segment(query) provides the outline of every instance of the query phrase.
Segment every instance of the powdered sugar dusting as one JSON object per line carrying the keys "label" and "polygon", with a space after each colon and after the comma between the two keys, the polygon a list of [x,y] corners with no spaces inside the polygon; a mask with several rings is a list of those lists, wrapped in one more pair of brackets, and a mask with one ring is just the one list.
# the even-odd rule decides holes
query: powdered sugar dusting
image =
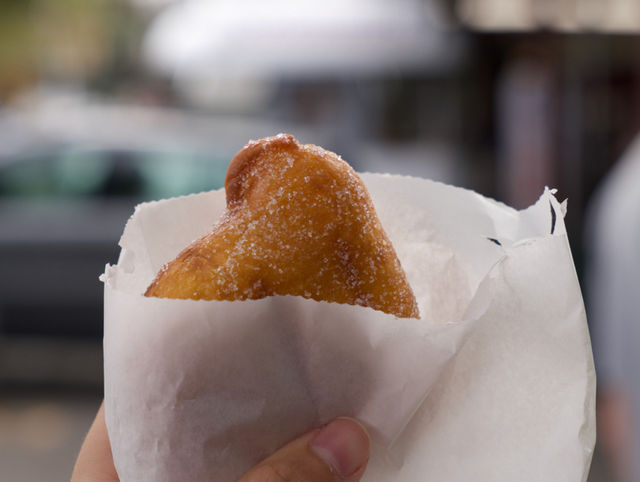
{"label": "powdered sugar dusting", "polygon": [[197,280],[206,288],[196,290],[203,299],[256,299],[272,294],[292,294],[314,299],[356,304],[394,313],[400,316],[418,316],[415,301],[395,253],[380,224],[365,186],[355,172],[339,156],[312,145],[287,144],[287,148],[272,149],[267,144],[251,162],[251,168],[240,171],[238,196],[228,205],[228,211],[214,230],[194,245],[197,253],[185,251],[182,255],[186,270],[195,270]]}

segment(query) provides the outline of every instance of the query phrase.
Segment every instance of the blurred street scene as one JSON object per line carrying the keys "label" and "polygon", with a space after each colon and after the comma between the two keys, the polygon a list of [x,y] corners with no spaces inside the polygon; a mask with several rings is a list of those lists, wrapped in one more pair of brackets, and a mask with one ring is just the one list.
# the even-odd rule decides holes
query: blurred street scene
{"label": "blurred street scene", "polygon": [[138,202],[221,188],[229,160],[247,141],[282,132],[337,152],[357,170],[420,176],[472,189],[520,209],[534,203],[546,186],[558,188],[558,199],[568,198],[567,226],[579,276],[583,283],[598,370],[602,416],[590,482],[640,482],[640,441],[640,382],[634,344],[640,342],[638,300],[640,293],[640,267],[636,251],[640,235],[640,169],[623,166],[640,163],[640,147],[630,148],[640,129],[640,2],[633,0],[327,0],[320,2],[237,0],[5,0],[0,3],[0,480],[68,480],[78,450],[102,397],[102,285],[97,277],[119,256],[117,242],[128,217]]}

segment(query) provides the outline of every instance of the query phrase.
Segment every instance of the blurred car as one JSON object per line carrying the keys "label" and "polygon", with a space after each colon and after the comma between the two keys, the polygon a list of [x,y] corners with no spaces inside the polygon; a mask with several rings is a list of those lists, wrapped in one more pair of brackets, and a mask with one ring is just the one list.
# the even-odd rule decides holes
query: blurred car
{"label": "blurred car", "polygon": [[63,149],[52,153],[5,160],[0,164],[0,336],[90,337],[99,339],[102,335],[102,284],[97,280],[106,263],[116,261],[119,251],[118,240],[126,221],[139,201],[180,195],[222,187],[228,159],[185,153],[73,149]]}

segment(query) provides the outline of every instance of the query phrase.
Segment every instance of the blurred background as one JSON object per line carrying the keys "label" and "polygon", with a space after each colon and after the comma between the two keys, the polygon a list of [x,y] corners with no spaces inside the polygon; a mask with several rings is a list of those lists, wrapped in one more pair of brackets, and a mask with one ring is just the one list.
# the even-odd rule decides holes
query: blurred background
{"label": "blurred background", "polygon": [[[589,482],[640,480],[631,465],[640,458],[635,448],[640,408],[636,350],[639,284],[636,246],[640,246],[640,175],[632,143],[640,125],[640,2],[631,0],[326,0],[320,2],[285,0],[1,0],[0,5],[0,468],[3,481],[68,480],[79,446],[102,397],[102,286],[97,277],[118,255],[117,243],[125,222],[139,201],[222,187],[228,160],[249,140],[285,131],[339,153],[359,171],[381,171],[417,175],[467,187],[521,209],[536,201],[545,185],[558,188],[558,198],[570,200],[566,221],[589,312],[599,374],[599,441]],[[613,230],[626,230],[624,236],[608,235]]]}

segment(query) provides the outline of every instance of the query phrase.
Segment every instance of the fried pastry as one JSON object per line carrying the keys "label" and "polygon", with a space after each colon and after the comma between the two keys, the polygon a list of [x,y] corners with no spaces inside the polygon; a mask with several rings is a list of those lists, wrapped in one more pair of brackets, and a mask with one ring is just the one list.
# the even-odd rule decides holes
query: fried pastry
{"label": "fried pastry", "polygon": [[234,300],[257,299],[272,295],[294,295],[317,300],[366,306],[400,317],[418,317],[417,303],[393,247],[382,227],[365,186],[353,169],[337,155],[314,145],[300,145],[292,135],[282,134],[248,143],[230,162],[225,181],[227,211],[210,232],[195,241],[160,270],[144,295],[165,298],[215,300]]}

